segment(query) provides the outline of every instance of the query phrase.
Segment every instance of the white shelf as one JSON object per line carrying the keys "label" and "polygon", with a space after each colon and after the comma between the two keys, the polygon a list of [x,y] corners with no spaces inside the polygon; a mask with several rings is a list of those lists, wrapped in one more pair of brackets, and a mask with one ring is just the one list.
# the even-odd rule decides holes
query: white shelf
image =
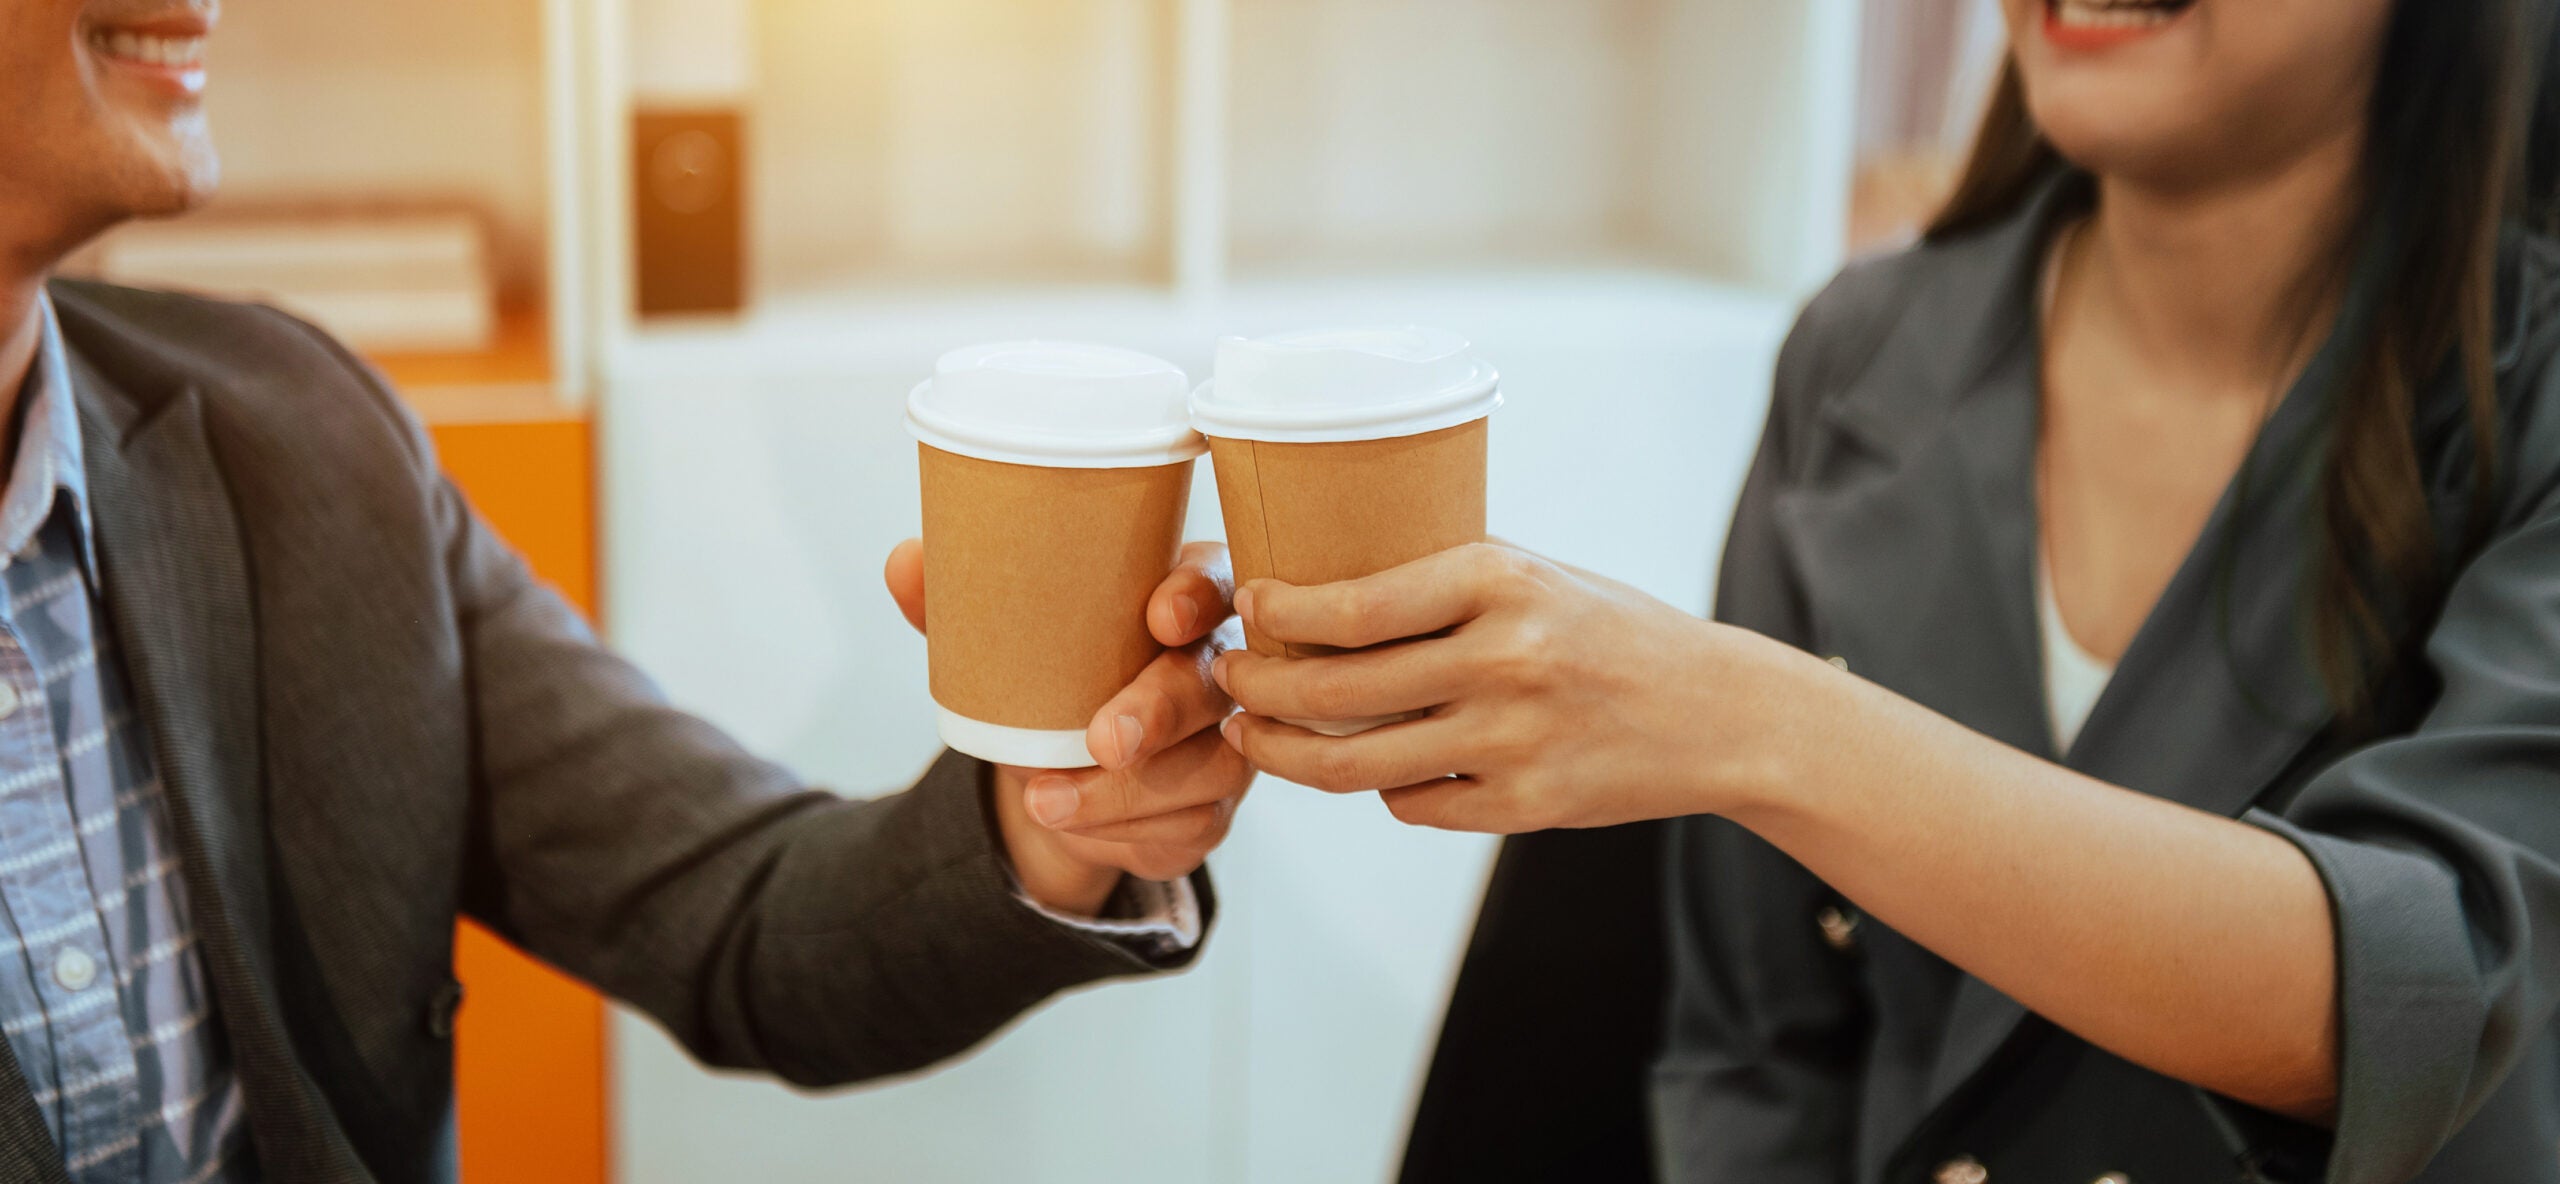
{"label": "white shelf", "polygon": [[448,201],[479,213],[491,232],[493,253],[508,286],[527,293],[541,290],[547,239],[543,13],[540,7],[515,0],[446,0],[434,5],[316,0],[264,0],[227,8],[213,51],[213,78],[206,100],[225,168],[219,202]]}
{"label": "white shelf", "polygon": [[[737,77],[748,129],[750,280],[757,303],[790,306],[856,289],[1154,287],[1196,306],[1224,299],[1227,278],[1442,271],[1450,268],[1658,266],[1767,291],[1799,292],[1837,266],[1850,169],[1856,0],[880,0],[751,5],[745,0],[630,0],[634,69],[658,77]],[[687,29],[721,30],[744,22],[754,62],[686,60]],[[703,54],[735,57],[740,37],[714,32]],[[616,102],[648,104],[650,83],[635,79]]]}
{"label": "white shelf", "polygon": [[1217,336],[1344,322],[1431,322],[1484,338],[1531,331],[1541,339],[1620,340],[1637,349],[1731,321],[1758,328],[1791,312],[1792,294],[1724,282],[1684,270],[1632,266],[1400,269],[1359,276],[1317,273],[1253,276],[1228,285],[1214,304],[1194,304],[1157,285],[951,286],[923,289],[858,285],[772,297],[741,318],[657,319],[637,330],[615,354],[607,385],[617,378],[655,382],[678,376],[927,374],[939,352],[976,341],[1024,336],[1099,340],[1158,353],[1203,376]]}
{"label": "white shelf", "polygon": [[[1237,268],[1370,267],[1383,263],[1636,257],[1748,284],[1790,288],[1834,265],[1850,149],[1846,98],[1853,48],[1826,41],[1849,5],[1735,0],[1234,0],[1233,245]],[[1783,204],[1756,200],[1763,191],[1790,194]]]}
{"label": "white shelf", "polygon": [[747,94],[751,275],[759,293],[775,295],[863,280],[1052,278],[1067,281],[1162,279],[1166,272],[1172,7],[1167,0],[846,0],[757,6],[753,81]]}
{"label": "white shelf", "polygon": [[210,217],[235,211],[466,210],[486,232],[494,294],[504,315],[551,327],[537,347],[544,383],[574,404],[586,395],[585,366],[595,327],[585,314],[589,239],[568,230],[586,197],[574,98],[586,57],[580,46],[594,8],[620,0],[446,0],[432,6],[372,0],[264,0],[227,9],[214,48],[207,104],[224,168]]}

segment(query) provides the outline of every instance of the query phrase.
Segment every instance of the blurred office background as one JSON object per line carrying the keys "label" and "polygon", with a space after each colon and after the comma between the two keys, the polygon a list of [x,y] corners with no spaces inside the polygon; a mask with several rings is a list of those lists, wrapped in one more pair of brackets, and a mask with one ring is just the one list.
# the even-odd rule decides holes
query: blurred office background
{"label": "blurred office background", "polygon": [[[1795,309],[1848,254],[1905,238],[1946,182],[2001,44],[1993,0],[446,0],[260,0],[230,6],[214,47],[213,111],[228,170],[223,197],[200,216],[120,233],[80,262],[113,278],[260,295],[316,317],[374,356],[434,428],[447,462],[489,516],[679,700],[820,783],[859,795],[903,785],[935,752],[922,651],[878,586],[880,559],[917,525],[913,448],[898,419],[905,393],[946,348],[1019,335],[1090,339],[1158,352],[1202,376],[1216,336],[1348,322],[1431,322],[1467,332],[1503,369],[1508,402],[1493,427],[1492,530],[1704,612],[1716,549],[1761,418],[1774,351]],[[965,1061],[924,1079],[818,1096],[699,1070],[657,1030],[465,929],[462,1100],[467,1178],[477,1181],[1352,1181],[1389,1179],[1494,844],[1397,826],[1375,803],[1265,782],[1215,862],[1224,913],[1197,970],[1059,999]],[[1219,533],[1205,461],[1193,509],[1195,535]]]}

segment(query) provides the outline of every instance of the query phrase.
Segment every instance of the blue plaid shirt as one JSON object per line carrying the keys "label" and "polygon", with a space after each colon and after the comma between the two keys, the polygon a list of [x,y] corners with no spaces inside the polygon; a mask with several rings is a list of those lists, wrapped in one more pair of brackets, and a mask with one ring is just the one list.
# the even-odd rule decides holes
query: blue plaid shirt
{"label": "blue plaid shirt", "polygon": [[59,330],[46,302],[35,366],[25,387],[21,436],[0,502],[0,1027],[76,1184],[170,1184],[251,1179],[255,1175],[241,1095],[190,924],[164,791],[104,613],[87,501],[78,418]]}

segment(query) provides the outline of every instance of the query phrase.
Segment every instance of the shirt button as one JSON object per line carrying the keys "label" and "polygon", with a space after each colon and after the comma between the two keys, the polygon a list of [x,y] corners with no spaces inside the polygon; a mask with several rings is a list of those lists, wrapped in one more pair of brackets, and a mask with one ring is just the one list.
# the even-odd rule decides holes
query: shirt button
{"label": "shirt button", "polygon": [[84,990],[96,981],[98,969],[96,960],[83,950],[75,946],[62,948],[53,964],[53,977],[64,989],[75,992]]}
{"label": "shirt button", "polygon": [[2112,1171],[2101,1175],[2094,1180],[2091,1184],[2132,1184],[2131,1178],[2125,1173]]}
{"label": "shirt button", "polygon": [[14,714],[21,704],[21,696],[13,685],[0,681],[0,720]]}
{"label": "shirt button", "polygon": [[1847,673],[1850,669],[1850,665],[1845,656],[1834,655],[1826,658],[1826,662],[1838,670]]}
{"label": "shirt button", "polygon": [[1989,1178],[1987,1170],[1981,1163],[1970,1156],[1959,1156],[1940,1165],[1933,1178],[1934,1184],[1987,1184]]}
{"label": "shirt button", "polygon": [[1816,916],[1816,924],[1825,942],[1835,951],[1846,952],[1854,947],[1859,918],[1856,912],[1836,907],[1825,907]]}

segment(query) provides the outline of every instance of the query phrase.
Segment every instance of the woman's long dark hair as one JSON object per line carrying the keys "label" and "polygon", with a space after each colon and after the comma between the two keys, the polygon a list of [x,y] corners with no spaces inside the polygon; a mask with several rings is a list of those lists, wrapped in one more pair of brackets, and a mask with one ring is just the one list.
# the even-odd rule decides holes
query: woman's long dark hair
{"label": "woman's long dark hair", "polygon": [[[2482,542],[2496,502],[2498,421],[2493,364],[2500,236],[2517,225],[2548,228],[2560,151],[2560,96],[2543,88],[2552,48],[2549,0],[2400,0],[2390,19],[2372,103],[2358,208],[2337,257],[2364,253],[2352,272],[2367,298],[2342,302],[2367,313],[2340,331],[2358,334],[2333,402],[2319,507],[2321,538],[2311,592],[2313,651],[2329,698],[2352,728],[2368,722],[2376,692],[2423,640],[2457,557]],[[1926,230],[1930,239],[1958,234],[2012,214],[2063,159],[2033,123],[2013,61],[2005,66],[1966,166],[1946,204]],[[2459,375],[2471,443],[2468,522],[2461,539],[2442,539],[2433,520],[2416,431],[2420,399],[2450,370]],[[2322,276],[2304,299],[2335,297],[2350,271],[2342,264],[2335,276]]]}

